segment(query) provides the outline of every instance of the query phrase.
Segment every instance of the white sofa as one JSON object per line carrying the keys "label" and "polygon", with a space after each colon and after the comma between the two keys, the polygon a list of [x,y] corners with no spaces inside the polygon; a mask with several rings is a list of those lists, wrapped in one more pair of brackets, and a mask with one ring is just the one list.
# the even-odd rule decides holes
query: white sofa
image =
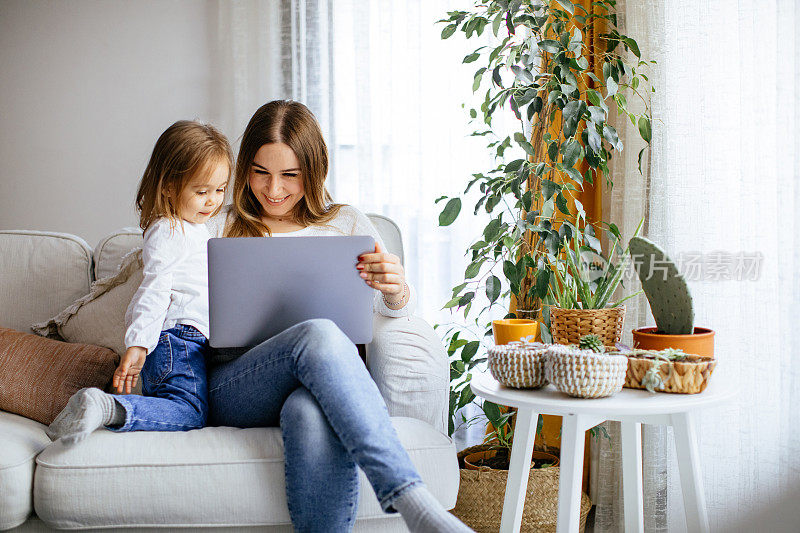
{"label": "white sofa", "polygon": [[[191,528],[215,530],[292,531],[284,491],[283,443],[278,428],[251,428],[210,427],[188,432],[136,432],[121,434],[99,429],[80,445],[71,448],[49,441],[43,424],[0,410],[0,530],[37,531],[123,527],[151,531]],[[430,489],[448,510],[455,505],[459,477],[455,446],[446,433],[448,370],[446,354],[431,327],[419,318],[390,319],[377,317],[373,344],[367,345],[367,364],[386,401],[400,438]],[[109,234],[92,250],[81,238],[72,235],[33,231],[0,231],[0,326],[30,333],[29,325],[49,319],[88,291],[92,281],[113,273],[123,254],[141,243],[141,232],[133,228]],[[362,472],[362,486],[356,531],[407,531],[399,515],[384,515],[372,490]],[[389,250],[403,257],[401,233],[390,219],[370,214]]]}

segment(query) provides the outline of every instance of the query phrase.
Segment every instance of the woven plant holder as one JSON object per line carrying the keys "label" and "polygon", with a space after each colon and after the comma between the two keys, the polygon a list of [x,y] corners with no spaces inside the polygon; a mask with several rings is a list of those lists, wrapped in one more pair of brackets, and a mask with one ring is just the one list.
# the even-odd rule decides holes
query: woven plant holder
{"label": "woven plant holder", "polygon": [[544,356],[548,346],[540,343],[531,343],[513,342],[508,344],[490,347],[488,351],[488,367],[493,377],[505,386],[515,388],[538,388],[546,384]]}
{"label": "woven plant holder", "polygon": [[[681,361],[662,362],[658,371],[664,384],[657,392],[693,394],[700,393],[706,388],[716,364],[716,360],[710,357],[694,355],[688,355],[685,360]],[[624,386],[630,388],[647,389],[642,383],[645,375],[655,363],[654,358],[635,355],[628,355],[629,362]]]}
{"label": "woven plant holder", "polygon": [[[463,457],[469,454],[490,449],[490,445],[479,445],[467,448],[458,453],[459,462],[462,467],[460,471],[460,483],[456,505],[451,512],[463,522],[478,533],[495,533],[499,531],[508,472],[504,470],[485,469],[476,471],[463,469]],[[538,469],[531,468],[528,483],[520,532],[556,532],[558,497],[559,466]],[[584,531],[587,516],[592,505],[588,496],[582,492],[580,512],[580,532]]]}
{"label": "woven plant holder", "polygon": [[620,341],[623,329],[623,324],[625,313],[625,306],[599,309],[565,309],[551,305],[550,310],[550,331],[555,344],[578,344],[581,337],[590,334],[597,335],[605,346],[613,346]]}
{"label": "woven plant holder", "polygon": [[572,347],[557,345],[552,345],[546,354],[546,377],[560,391],[570,396],[582,398],[599,398],[611,396],[621,390],[625,382],[628,365],[628,358],[621,355],[612,355],[596,353],[590,350],[583,350]]}

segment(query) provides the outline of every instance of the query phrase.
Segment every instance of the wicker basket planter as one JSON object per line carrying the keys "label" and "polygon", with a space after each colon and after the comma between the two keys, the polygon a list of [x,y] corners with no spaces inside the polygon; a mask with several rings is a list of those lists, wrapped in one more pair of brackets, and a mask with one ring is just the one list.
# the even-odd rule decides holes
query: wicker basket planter
{"label": "wicker basket planter", "polygon": [[599,309],[565,309],[551,305],[550,310],[550,330],[554,343],[561,344],[577,344],[581,337],[590,334],[598,335],[605,346],[614,346],[621,338],[625,313],[625,306]]}
{"label": "wicker basket planter", "polygon": [[653,392],[660,392],[694,394],[702,392],[706,388],[717,361],[711,357],[692,355],[686,355],[684,360],[666,361],[658,361],[651,355],[639,355],[628,355],[629,362],[625,380],[625,387],[640,389],[646,389],[646,375],[655,365],[659,365],[657,371],[663,384],[664,385],[653,387]]}
{"label": "wicker basket planter", "polygon": [[610,396],[618,392],[622,389],[625,382],[628,359],[625,355],[611,355],[559,345],[553,345],[548,350],[546,357],[546,378],[562,392],[571,396],[582,398],[600,398]]}
{"label": "wicker basket planter", "polygon": [[[463,458],[467,455],[489,449],[489,445],[479,445],[462,450],[458,455],[460,466],[460,484],[456,506],[451,512],[477,533],[495,533],[499,531],[508,472],[507,470],[497,470],[485,468],[481,470],[469,470],[464,468]],[[559,466],[530,470],[521,528],[521,532],[555,532],[557,522]],[[591,507],[590,499],[584,492],[581,496],[580,521],[580,531],[584,532],[586,519]]]}
{"label": "wicker basket planter", "polygon": [[508,344],[491,347],[488,351],[488,366],[492,376],[505,386],[515,388],[538,388],[546,384],[545,373],[545,354],[547,350],[547,346],[540,343],[527,343],[513,342]]}

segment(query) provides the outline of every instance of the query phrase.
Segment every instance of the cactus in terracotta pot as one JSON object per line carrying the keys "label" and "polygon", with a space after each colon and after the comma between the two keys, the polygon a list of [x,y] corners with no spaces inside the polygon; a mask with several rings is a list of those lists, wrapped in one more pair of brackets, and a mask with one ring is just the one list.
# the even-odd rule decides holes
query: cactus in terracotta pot
{"label": "cactus in terracotta pot", "polygon": [[691,294],[687,282],[673,261],[654,243],[645,238],[636,236],[629,241],[629,248],[642,286],[650,305],[659,333],[670,334],[692,334],[694,330],[694,312]]}

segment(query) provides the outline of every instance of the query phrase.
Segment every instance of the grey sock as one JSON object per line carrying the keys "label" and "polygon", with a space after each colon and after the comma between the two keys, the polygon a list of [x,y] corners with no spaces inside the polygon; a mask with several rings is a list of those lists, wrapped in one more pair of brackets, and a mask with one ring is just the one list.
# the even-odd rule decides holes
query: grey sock
{"label": "grey sock", "polygon": [[75,393],[70,399],[68,403],[46,430],[47,435],[54,441],[61,438],[64,444],[74,444],[86,438],[91,432],[105,425],[125,423],[125,410],[113,397],[97,388],[84,388]]}
{"label": "grey sock", "polygon": [[473,531],[446,510],[424,486],[418,485],[402,493],[392,503],[393,507],[400,513],[411,533],[465,533]]}

